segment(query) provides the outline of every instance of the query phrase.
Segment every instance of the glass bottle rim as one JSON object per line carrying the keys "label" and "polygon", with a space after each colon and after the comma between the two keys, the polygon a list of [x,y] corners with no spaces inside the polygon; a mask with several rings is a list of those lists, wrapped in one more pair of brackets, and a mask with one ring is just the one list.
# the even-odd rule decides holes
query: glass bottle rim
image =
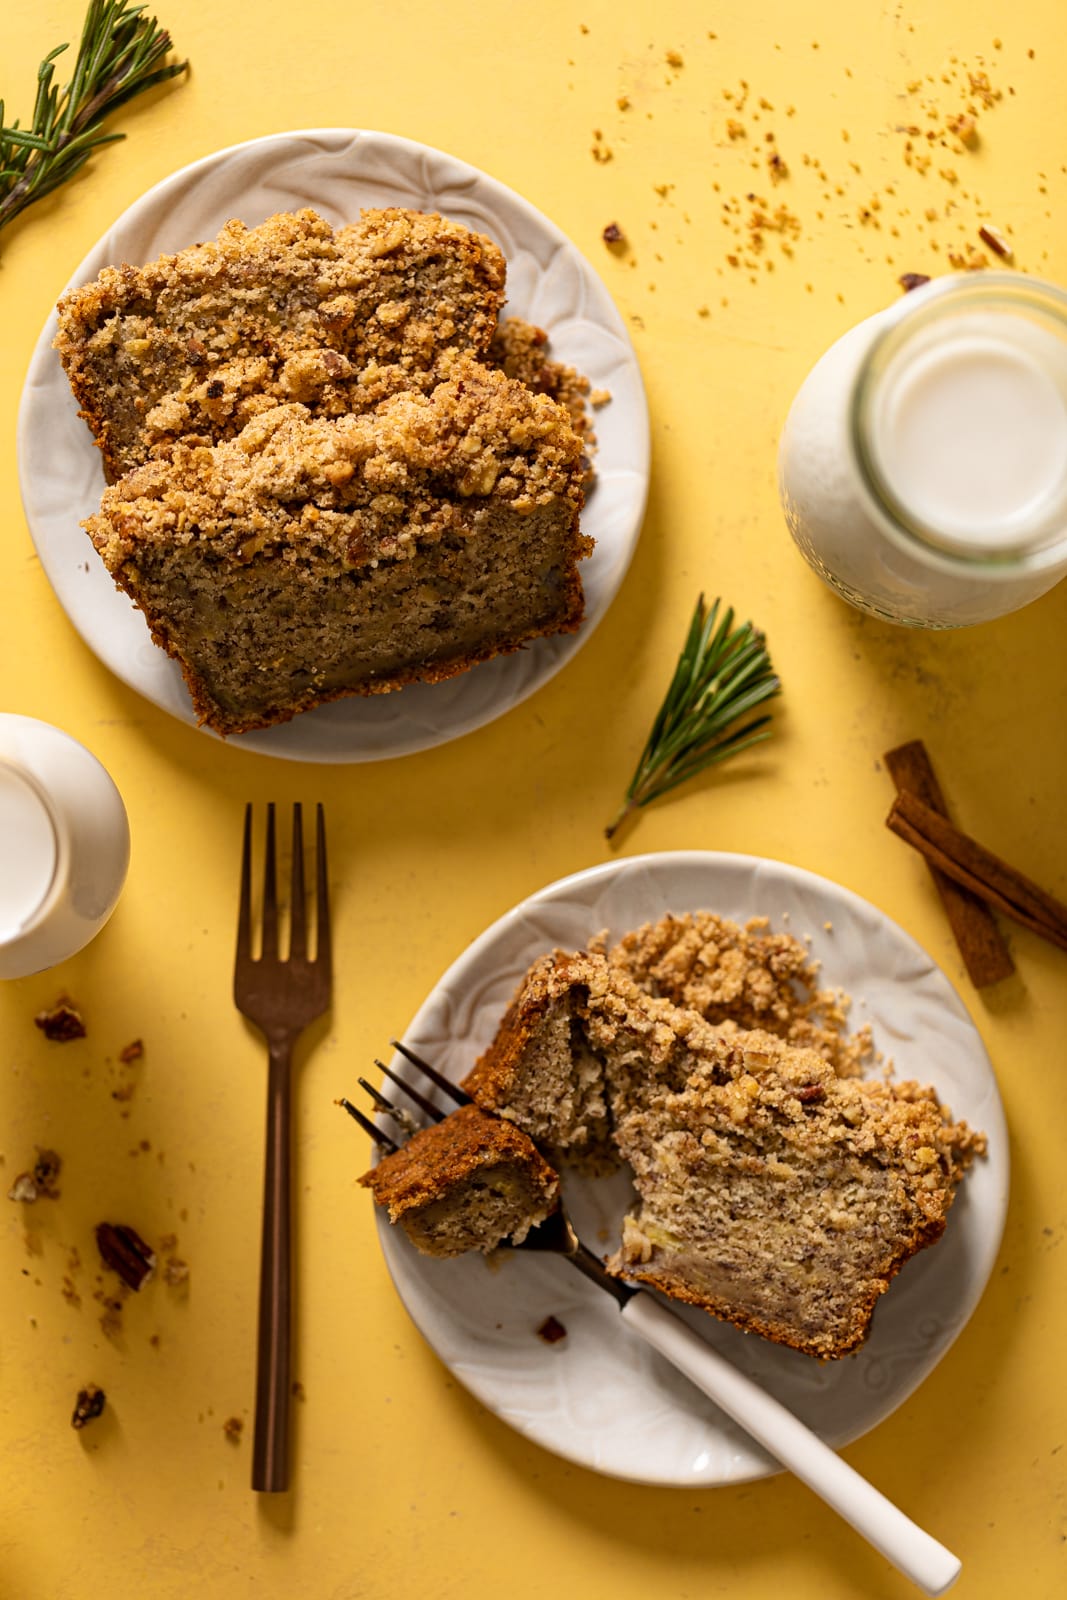
{"label": "glass bottle rim", "polygon": [[862,357],[851,392],[848,421],[849,440],[870,513],[874,514],[888,537],[906,552],[951,573],[989,579],[1018,577],[1022,573],[1037,573],[1062,561],[1067,553],[1067,514],[1061,531],[1044,543],[1022,548],[1016,543],[998,548],[985,540],[973,553],[952,542],[939,539],[937,531],[908,512],[879,471],[871,445],[873,400],[878,382],[890,360],[909,339],[961,304],[1009,309],[1030,308],[1061,325],[1067,350],[1067,290],[1020,272],[984,271],[944,275],[911,291],[884,315],[885,321]]}

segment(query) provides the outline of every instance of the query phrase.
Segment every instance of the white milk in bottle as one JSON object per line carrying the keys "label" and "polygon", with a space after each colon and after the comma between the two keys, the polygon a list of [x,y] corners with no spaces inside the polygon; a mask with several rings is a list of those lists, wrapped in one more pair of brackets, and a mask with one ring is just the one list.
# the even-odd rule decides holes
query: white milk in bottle
{"label": "white milk in bottle", "polygon": [[785,516],[796,543],[814,570],[850,603],[896,623],[939,628],[982,622],[1015,610],[1054,586],[1067,572],[1067,293],[1019,274],[998,272],[953,276],[933,281],[849,331],[819,360],[798,392],[782,432],[778,477]]}

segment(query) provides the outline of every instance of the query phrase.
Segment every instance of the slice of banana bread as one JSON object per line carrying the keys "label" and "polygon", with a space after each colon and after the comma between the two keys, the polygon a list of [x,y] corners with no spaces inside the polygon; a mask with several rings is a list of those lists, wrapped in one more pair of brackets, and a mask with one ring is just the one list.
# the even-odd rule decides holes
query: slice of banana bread
{"label": "slice of banana bread", "polygon": [[583,595],[577,564],[593,547],[579,529],[583,447],[561,406],[469,357],[456,357],[452,377],[427,394],[408,388],[367,413],[335,419],[312,416],[303,405],[278,406],[249,422],[236,438],[215,444],[177,443],[169,460],[148,461],[105,491],[99,513],[84,524],[116,582],[144,612],[156,642],[179,660],[201,721],[224,735],[272,725],[321,702],[345,695],[383,693],[415,681],[436,682],[543,635],[575,631],[583,618]]}
{"label": "slice of banana bread", "polygon": [[56,347],[84,416],[102,453],[108,482],[189,434],[211,441],[235,436],[255,414],[294,400],[328,416],[367,410],[403,388],[429,389],[445,375],[458,352],[484,355],[493,337],[505,292],[505,260],[494,242],[438,215],[390,208],[364,211],[357,222],[335,229],[312,210],[279,214],[252,228],[231,220],[213,242],[197,244],[144,266],[113,266],[60,302]]}
{"label": "slice of banana bread", "polygon": [[838,1078],[821,1056],[757,1030],[707,1036],[701,1063],[681,1091],[655,1094],[646,1108],[622,1117],[616,1128],[617,1149],[632,1169],[641,1204],[626,1220],[621,1248],[609,1264],[612,1269],[751,1331],[821,1359],[843,1357],[865,1340],[877,1301],[908,1259],[940,1238],[962,1173],[984,1143],[942,1109],[932,1089],[901,1083]]}
{"label": "slice of banana bread", "polygon": [[505,1241],[518,1244],[557,1207],[559,1195],[559,1177],[520,1129],[473,1106],[463,1106],[438,1123],[417,1132],[403,1147],[385,1157],[359,1180],[424,1255],[449,1258],[471,1250],[489,1252]]}

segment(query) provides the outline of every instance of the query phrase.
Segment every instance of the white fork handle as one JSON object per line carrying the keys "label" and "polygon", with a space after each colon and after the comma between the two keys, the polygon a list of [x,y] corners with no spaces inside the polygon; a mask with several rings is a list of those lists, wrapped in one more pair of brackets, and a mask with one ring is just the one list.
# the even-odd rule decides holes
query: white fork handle
{"label": "white fork handle", "polygon": [[929,1596],[941,1596],[951,1587],[961,1571],[961,1561],[909,1519],[790,1412],[714,1350],[680,1318],[645,1291],[637,1291],[620,1311],[625,1323],[662,1354],[787,1469],[804,1482],[892,1564]]}

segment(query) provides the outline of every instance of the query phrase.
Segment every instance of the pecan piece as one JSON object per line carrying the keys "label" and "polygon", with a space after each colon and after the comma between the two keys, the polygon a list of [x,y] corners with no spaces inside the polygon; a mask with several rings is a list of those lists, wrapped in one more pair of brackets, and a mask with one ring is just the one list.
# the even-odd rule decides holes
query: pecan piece
{"label": "pecan piece", "polygon": [[65,1042],[84,1037],[86,1033],[85,1025],[82,1017],[74,1005],[65,997],[61,997],[51,1009],[39,1012],[34,1019],[35,1025],[41,1029],[47,1039],[54,1042]]}
{"label": "pecan piece", "polygon": [[131,1227],[120,1224],[101,1223],[94,1232],[102,1260],[132,1289],[138,1291],[154,1272],[156,1261],[155,1253]]}

